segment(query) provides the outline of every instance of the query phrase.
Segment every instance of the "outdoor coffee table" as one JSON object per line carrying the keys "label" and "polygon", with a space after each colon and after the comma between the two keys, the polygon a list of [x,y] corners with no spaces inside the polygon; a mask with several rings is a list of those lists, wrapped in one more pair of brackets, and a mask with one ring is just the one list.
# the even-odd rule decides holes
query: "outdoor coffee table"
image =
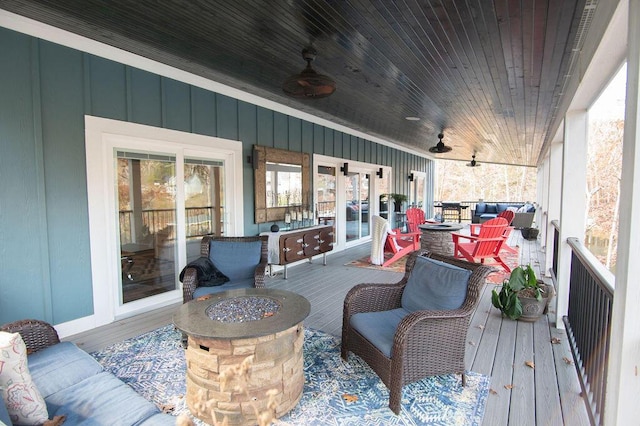
{"label": "outdoor coffee table", "polygon": [[187,405],[193,415],[210,424],[214,423],[212,416],[216,415],[216,422],[221,423],[225,417],[229,425],[257,425],[257,413],[272,413],[277,419],[292,409],[301,398],[304,383],[303,354],[304,331],[302,322],[310,313],[310,304],[307,299],[293,292],[273,289],[255,288],[228,291],[216,294],[206,300],[193,300],[181,306],[173,316],[174,325],[188,336],[186,355],[187,370],[186,379],[187,390],[186,399]]}
{"label": "outdoor coffee table", "polygon": [[426,223],[418,226],[422,233],[421,238],[421,249],[426,250],[443,255],[454,256],[454,247],[453,240],[451,233],[462,229],[464,225],[457,223]]}

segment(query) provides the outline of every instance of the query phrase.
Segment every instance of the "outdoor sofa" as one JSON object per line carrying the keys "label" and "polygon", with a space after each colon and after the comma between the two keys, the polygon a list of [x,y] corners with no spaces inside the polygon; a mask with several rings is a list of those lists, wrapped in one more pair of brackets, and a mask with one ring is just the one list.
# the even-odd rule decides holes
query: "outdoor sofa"
{"label": "outdoor sofa", "polygon": [[[27,367],[35,387],[45,401],[49,419],[62,415],[66,416],[64,425],[145,425],[150,426],[175,425],[176,417],[162,413],[158,407],[135,392],[132,388],[104,369],[94,358],[71,342],[61,342],[54,328],[46,322],[35,320],[23,320],[3,325],[0,330],[11,333],[20,333],[27,347]],[[4,399],[0,397],[0,424],[12,425]],[[20,394],[21,401],[27,399],[24,394]]]}
{"label": "outdoor sofa", "polygon": [[510,208],[515,210],[515,218],[510,225],[517,229],[531,227],[535,214],[535,207],[529,203],[492,203],[478,202],[475,209],[471,209],[472,223],[483,223],[488,220],[495,218],[500,213]]}

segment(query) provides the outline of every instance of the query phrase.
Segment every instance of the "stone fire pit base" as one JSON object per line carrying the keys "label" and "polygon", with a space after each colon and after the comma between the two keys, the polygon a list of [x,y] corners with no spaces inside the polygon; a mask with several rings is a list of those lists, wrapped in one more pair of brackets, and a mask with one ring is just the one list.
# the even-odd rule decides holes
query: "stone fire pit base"
{"label": "stone fire pit base", "polygon": [[186,351],[187,373],[187,387],[186,402],[193,415],[210,424],[215,424],[211,415],[216,415],[216,422],[221,423],[226,416],[229,425],[250,425],[257,424],[257,413],[272,413],[276,419],[290,411],[301,399],[304,384],[303,357],[302,349],[304,338],[302,322],[283,331],[258,337],[230,339],[188,337],[188,346]]}

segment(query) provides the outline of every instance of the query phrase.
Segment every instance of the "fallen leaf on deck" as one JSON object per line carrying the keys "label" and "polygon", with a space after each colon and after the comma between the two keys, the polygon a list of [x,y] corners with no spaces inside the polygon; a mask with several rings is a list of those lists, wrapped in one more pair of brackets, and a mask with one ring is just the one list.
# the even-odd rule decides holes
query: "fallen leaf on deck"
{"label": "fallen leaf on deck", "polygon": [[270,317],[274,315],[274,312],[265,312],[263,316],[264,317]]}
{"label": "fallen leaf on deck", "polygon": [[204,295],[197,298],[196,300],[198,301],[207,300],[211,298],[213,296],[210,294],[206,295]]}
{"label": "fallen leaf on deck", "polygon": [[482,330],[486,327],[485,326],[481,324],[476,327]]}
{"label": "fallen leaf on deck", "polygon": [[526,365],[531,368],[534,369],[535,367],[535,365],[533,361],[525,361],[525,365]]}
{"label": "fallen leaf on deck", "polygon": [[551,343],[554,344],[559,344],[561,343],[561,339],[557,337],[552,337],[551,339]]}
{"label": "fallen leaf on deck", "polygon": [[514,388],[514,385],[510,384],[506,385],[504,385],[504,388],[510,390]]}
{"label": "fallen leaf on deck", "polygon": [[358,400],[358,396],[354,395],[347,394],[343,394],[342,396],[344,400],[348,403],[355,402]]}
{"label": "fallen leaf on deck", "polygon": [[469,341],[469,343],[471,346],[475,346],[476,345],[475,342],[471,341]]}
{"label": "fallen leaf on deck", "polygon": [[491,388],[489,390],[490,395],[491,394],[497,395],[498,393],[498,392]]}
{"label": "fallen leaf on deck", "polygon": [[569,365],[573,365],[573,361],[570,359],[566,357],[563,357],[563,361],[567,364]]}

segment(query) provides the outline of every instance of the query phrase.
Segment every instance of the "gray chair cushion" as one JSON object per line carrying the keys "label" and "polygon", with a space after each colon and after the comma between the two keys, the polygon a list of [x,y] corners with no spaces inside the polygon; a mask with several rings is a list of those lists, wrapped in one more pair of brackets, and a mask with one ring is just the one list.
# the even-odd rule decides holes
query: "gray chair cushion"
{"label": "gray chair cushion", "polygon": [[193,298],[196,299],[201,296],[208,294],[213,294],[225,291],[246,288],[253,288],[255,285],[255,281],[252,275],[251,279],[246,279],[233,282],[229,282],[224,284],[220,286],[204,287],[197,287],[193,293]]}
{"label": "gray chair cushion", "polygon": [[262,242],[260,241],[243,242],[237,241],[218,241],[214,240],[210,242],[210,253],[209,257],[214,266],[232,282],[253,277],[255,272],[256,266],[260,263]]}
{"label": "gray chair cushion", "polygon": [[103,367],[92,357],[74,344],[69,342],[60,342],[28,356],[28,365],[33,380],[41,394],[45,399],[49,396],[63,389],[65,389],[82,381],[103,371]]}
{"label": "gray chair cushion", "polygon": [[411,312],[401,308],[391,310],[375,312],[357,313],[350,318],[350,325],[359,333],[384,354],[390,358],[394,335],[398,325],[403,318]]}
{"label": "gray chair cushion", "polygon": [[459,308],[463,304],[466,297],[467,286],[471,271],[443,262],[424,257],[418,256],[414,267],[402,295],[401,302],[402,307],[410,312],[418,310],[450,310]]}
{"label": "gray chair cushion", "polygon": [[45,398],[50,416],[66,415],[65,425],[135,425],[160,412],[155,405],[138,394],[128,385],[124,383],[110,373],[102,372]]}

